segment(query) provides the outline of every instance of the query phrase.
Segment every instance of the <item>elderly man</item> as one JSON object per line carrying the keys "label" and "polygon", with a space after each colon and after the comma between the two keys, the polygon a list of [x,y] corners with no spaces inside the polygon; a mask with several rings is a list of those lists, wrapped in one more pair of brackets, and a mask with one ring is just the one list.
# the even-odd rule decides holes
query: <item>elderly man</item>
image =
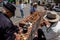
{"label": "elderly man", "polygon": [[18,33],[19,29],[18,27],[13,25],[12,21],[9,19],[13,16],[14,16],[16,8],[15,9],[15,5],[14,7],[11,3],[3,3],[3,10],[4,11],[0,12],[0,40],[15,40],[15,36],[14,33]]}
{"label": "elderly man", "polygon": [[[56,12],[52,11],[47,12],[47,15],[46,15],[42,18],[46,21],[44,21],[42,29],[45,35],[47,40],[60,40],[60,36],[59,38],[60,34],[60,25],[59,16]],[[44,25],[45,25],[45,26],[44,27]],[[46,31],[46,29],[47,29],[47,30]]]}

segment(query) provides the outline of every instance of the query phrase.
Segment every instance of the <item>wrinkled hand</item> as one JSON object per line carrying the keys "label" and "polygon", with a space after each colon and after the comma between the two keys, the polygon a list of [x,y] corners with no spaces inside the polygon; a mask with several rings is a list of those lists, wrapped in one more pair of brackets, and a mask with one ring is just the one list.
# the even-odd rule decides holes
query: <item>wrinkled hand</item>
{"label": "wrinkled hand", "polygon": [[43,19],[42,18],[41,26],[45,26],[44,25],[48,28],[50,27],[51,23],[50,22]]}
{"label": "wrinkled hand", "polygon": [[51,24],[52,23],[48,23],[50,22],[48,21],[43,22],[45,23],[47,28],[49,28]]}

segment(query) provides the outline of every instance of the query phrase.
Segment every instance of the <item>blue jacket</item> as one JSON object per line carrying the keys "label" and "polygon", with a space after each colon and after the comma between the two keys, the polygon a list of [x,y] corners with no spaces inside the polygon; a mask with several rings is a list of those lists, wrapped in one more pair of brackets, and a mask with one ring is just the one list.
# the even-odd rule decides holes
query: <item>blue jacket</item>
{"label": "blue jacket", "polygon": [[32,13],[36,11],[37,8],[31,6],[30,12],[32,12]]}
{"label": "blue jacket", "polygon": [[4,14],[1,12],[0,13],[0,40],[14,40],[15,39],[14,32],[17,32],[19,30],[17,26],[14,26],[12,22],[8,17],[8,16]]}

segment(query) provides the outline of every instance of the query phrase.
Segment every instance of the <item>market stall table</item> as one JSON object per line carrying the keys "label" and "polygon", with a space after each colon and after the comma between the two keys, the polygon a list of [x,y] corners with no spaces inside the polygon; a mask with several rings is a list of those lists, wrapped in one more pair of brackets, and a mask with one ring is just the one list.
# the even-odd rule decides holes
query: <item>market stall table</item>
{"label": "market stall table", "polygon": [[[21,29],[20,30],[20,34],[19,32],[20,36],[20,40],[32,40],[32,35],[34,30],[35,31],[39,24],[38,22],[40,22],[41,17],[45,14],[41,12],[35,12],[35,13],[23,19],[19,24],[19,25]],[[32,25],[29,26],[28,29],[27,33],[23,33],[22,30],[23,32],[23,28],[26,23],[28,23],[29,21]]]}

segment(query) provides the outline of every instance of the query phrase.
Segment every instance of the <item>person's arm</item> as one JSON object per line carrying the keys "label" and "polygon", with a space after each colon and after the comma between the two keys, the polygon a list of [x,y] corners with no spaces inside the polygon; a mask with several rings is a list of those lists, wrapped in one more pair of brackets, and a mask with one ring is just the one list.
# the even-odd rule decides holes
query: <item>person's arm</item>
{"label": "person's arm", "polygon": [[9,32],[10,31],[12,33],[18,33],[19,29],[20,28],[14,25],[10,28]]}
{"label": "person's arm", "polygon": [[20,40],[20,35],[16,33],[14,33],[15,37],[15,40]]}
{"label": "person's arm", "polygon": [[51,24],[50,22],[43,19],[41,23],[39,24],[42,26],[47,26],[45,27],[49,28]]}
{"label": "person's arm", "polygon": [[48,22],[50,21],[45,21],[44,23],[48,29],[50,26],[52,24]]}
{"label": "person's arm", "polygon": [[0,24],[0,40],[4,39],[4,35],[2,34],[4,34],[3,31],[4,33],[2,26]]}

